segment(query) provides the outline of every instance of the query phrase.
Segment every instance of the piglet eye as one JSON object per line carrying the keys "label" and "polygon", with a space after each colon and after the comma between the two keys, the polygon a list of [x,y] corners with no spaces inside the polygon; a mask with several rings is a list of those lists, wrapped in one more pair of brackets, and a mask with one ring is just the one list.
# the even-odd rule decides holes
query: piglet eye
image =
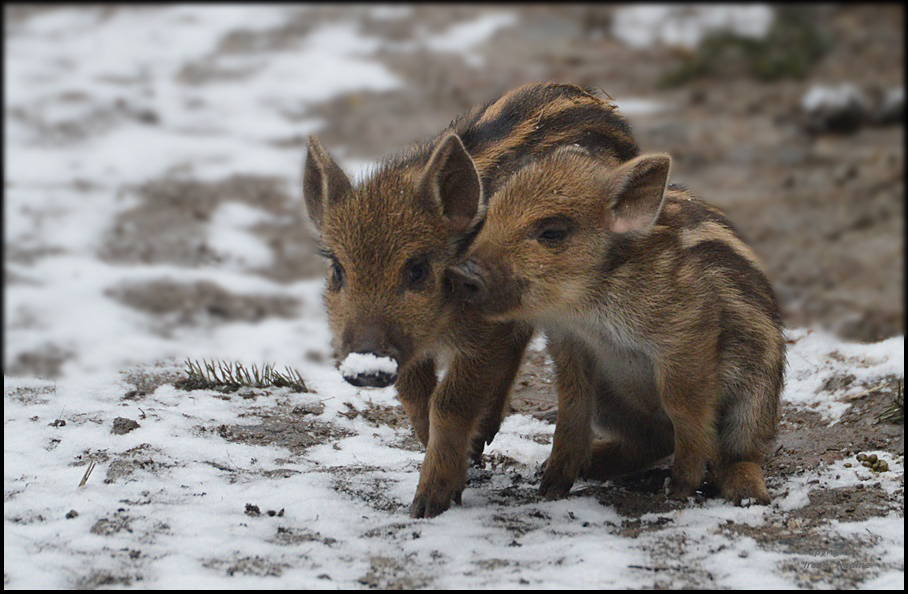
{"label": "piglet eye", "polygon": [[405,272],[407,287],[410,289],[415,289],[422,285],[428,276],[429,274],[429,265],[427,260],[423,259],[417,259],[409,262],[406,268]]}
{"label": "piglet eye", "polygon": [[554,217],[537,222],[535,228],[535,232],[529,235],[545,247],[555,248],[561,246],[564,241],[575,227],[575,225],[572,220],[566,217]]}
{"label": "piglet eye", "polygon": [[345,272],[343,266],[335,260],[331,260],[331,271],[330,288],[335,291],[340,289],[343,285],[345,277]]}
{"label": "piglet eye", "polygon": [[553,242],[561,241],[567,236],[567,231],[563,229],[547,229],[541,233],[538,237],[539,239],[544,241]]}

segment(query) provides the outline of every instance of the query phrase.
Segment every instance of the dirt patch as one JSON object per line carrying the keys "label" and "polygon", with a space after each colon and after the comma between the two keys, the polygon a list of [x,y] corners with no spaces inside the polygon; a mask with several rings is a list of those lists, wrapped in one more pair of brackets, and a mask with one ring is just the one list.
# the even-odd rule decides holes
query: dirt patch
{"label": "dirt patch", "polygon": [[[904,426],[879,421],[879,416],[892,405],[900,378],[884,378],[883,388],[871,391],[852,401],[852,405],[835,425],[829,424],[817,413],[784,405],[782,409],[782,418],[776,443],[776,449],[765,464],[765,471],[770,485],[778,480],[772,477],[789,476],[804,469],[817,468],[838,460],[851,459],[859,452],[882,450],[904,456]],[[871,387],[881,385],[876,381]],[[849,460],[857,466],[857,460]]]}
{"label": "dirt patch", "polygon": [[511,398],[509,412],[514,413],[530,414],[539,419],[554,423],[557,407],[557,394],[554,382],[554,368],[551,360],[546,354],[544,350],[540,351],[528,349],[524,357],[524,361],[519,370],[515,380]]}
{"label": "dirt patch", "polygon": [[[847,537],[828,532],[828,520],[838,515],[835,511],[841,509],[840,498],[847,498],[849,489],[835,490],[810,493],[811,504],[775,521],[757,526],[750,526],[727,521],[719,531],[737,539],[741,536],[753,538],[762,549],[800,556],[800,560],[787,561],[779,565],[783,572],[801,586],[812,588],[821,583],[837,588],[854,588],[872,576],[874,570],[882,565],[866,551],[873,542],[872,534],[865,538]],[[863,518],[856,517],[841,521],[856,521]],[[830,512],[834,515],[823,518],[823,512]],[[871,504],[872,500],[861,497],[866,503]]]}
{"label": "dirt patch", "polygon": [[339,413],[341,415],[349,419],[361,418],[371,425],[376,427],[381,426],[387,426],[397,430],[405,429],[411,426],[408,418],[402,406],[398,405],[392,406],[378,405],[370,402],[366,408],[362,409],[356,409],[351,403],[345,403],[347,410]]}
{"label": "dirt patch", "polygon": [[528,518],[522,513],[519,514],[513,513],[494,514],[491,519],[491,523],[507,531],[513,538],[509,546],[521,546],[518,539],[528,533],[544,527],[544,523],[537,523]]}
{"label": "dirt patch", "polygon": [[63,366],[73,355],[68,351],[55,345],[48,345],[37,350],[20,352],[11,363],[4,365],[4,373],[14,376],[45,378],[55,378],[60,377]]}
{"label": "dirt patch", "polygon": [[393,523],[387,525],[371,529],[363,533],[363,536],[369,538],[381,538],[387,540],[395,539],[402,540],[411,539],[416,539],[420,538],[420,532],[414,529],[413,523]]}
{"label": "dirt patch", "polygon": [[127,383],[134,386],[133,390],[127,391],[121,399],[125,400],[139,400],[152,393],[162,385],[173,384],[180,380],[185,378],[185,372],[169,362],[159,362],[151,366],[146,366],[130,369],[122,372],[122,379]]}
{"label": "dirt patch", "polygon": [[250,556],[233,559],[210,559],[203,562],[202,565],[207,568],[222,571],[229,576],[239,575],[266,577],[276,577],[282,575],[283,571],[291,566],[285,563],[277,563],[265,558],[257,556]]}
{"label": "dirt patch", "polygon": [[387,406],[370,403],[365,409],[357,409],[349,403],[345,403],[347,410],[338,413],[349,419],[361,418],[373,427],[385,426],[389,427],[400,433],[399,437],[387,445],[391,447],[412,451],[423,451],[424,447],[419,441],[402,406],[398,405]]}
{"label": "dirt patch", "polygon": [[5,285],[17,284],[18,285],[27,285],[36,286],[38,283],[27,277],[10,269],[9,266],[4,266],[4,275],[3,277]]}
{"label": "dirt patch", "polygon": [[114,454],[106,474],[105,483],[115,483],[120,480],[128,479],[137,472],[142,471],[155,475],[159,475],[167,469],[178,465],[170,460],[162,451],[149,444],[145,443],[118,454]]}
{"label": "dirt patch", "polygon": [[315,542],[323,544],[329,547],[335,545],[338,541],[332,538],[323,536],[318,532],[304,528],[282,527],[278,527],[275,536],[269,541],[281,545],[296,545],[302,543],[308,543]]}
{"label": "dirt patch", "polygon": [[[663,513],[682,508],[689,503],[672,499],[665,493],[665,485],[670,476],[670,469],[664,461],[661,465],[635,473],[614,479],[606,483],[590,482],[582,489],[577,491],[577,494],[592,494],[604,505],[611,507],[624,517],[638,519],[645,514],[656,513]],[[718,495],[715,489],[706,482],[698,488],[693,497],[694,501],[699,503]]]}
{"label": "dirt patch", "polygon": [[158,125],[160,118],[156,111],[143,107],[135,106],[120,97],[109,103],[95,103],[92,97],[80,92],[71,92],[58,95],[57,100],[69,109],[79,112],[77,116],[65,119],[48,121],[39,111],[16,108],[7,110],[8,117],[30,130],[31,141],[37,146],[70,147],[83,142],[90,137],[105,133],[127,122],[137,122],[144,125]]}
{"label": "dirt patch", "polygon": [[105,294],[123,304],[148,314],[162,317],[164,322],[157,330],[163,332],[178,327],[200,325],[207,326],[221,323],[244,322],[259,322],[268,317],[293,318],[298,315],[299,301],[291,297],[260,295],[236,295],[209,281],[202,281],[194,283],[182,283],[169,280],[157,280],[144,283],[134,283],[107,290]]}
{"label": "dirt patch", "polygon": [[652,589],[672,589],[677,588],[692,589],[701,589],[716,588],[714,575],[710,572],[704,570],[696,560],[685,559],[685,552],[690,548],[691,544],[686,534],[682,533],[673,533],[661,536],[647,546],[651,562],[645,565],[629,565],[628,569],[640,572],[644,572],[652,576]]}
{"label": "dirt patch", "polygon": [[[63,255],[65,251],[58,247],[38,246],[24,246],[4,244],[4,258],[5,262],[10,262],[28,266],[33,264],[44,257]],[[8,271],[8,274],[14,274],[13,280],[22,279],[22,277],[13,273]],[[41,216],[37,212],[34,216]]]}
{"label": "dirt patch", "polygon": [[215,428],[201,428],[202,431],[215,433],[222,438],[232,442],[244,443],[254,445],[286,447],[294,456],[302,455],[311,446],[334,442],[352,435],[350,431],[328,422],[316,418],[311,409],[285,404],[278,407],[252,411],[241,416],[257,420],[256,424],[246,424],[220,425]]}
{"label": "dirt patch", "polygon": [[835,373],[826,380],[821,388],[822,391],[831,392],[837,392],[845,389],[852,385],[856,378],[853,374],[849,374]]}
{"label": "dirt patch", "polygon": [[397,559],[381,556],[371,557],[370,562],[370,569],[365,575],[358,579],[359,583],[370,589],[393,590],[409,590],[428,587],[431,583],[431,578],[414,573],[413,567],[409,565],[409,559],[416,556],[412,554],[402,559]]}
{"label": "dirt patch", "polygon": [[124,531],[128,532],[132,532],[131,525],[132,519],[124,512],[118,512],[109,518],[102,518],[96,521],[91,529],[91,533],[103,536],[110,536]]}
{"label": "dirt patch", "polygon": [[4,392],[5,397],[24,404],[35,405],[45,404],[53,398],[56,394],[56,384],[46,384],[48,385],[30,386],[23,386],[11,388],[5,387]]}
{"label": "dirt patch", "polygon": [[400,449],[413,452],[421,452],[425,450],[424,446],[420,442],[414,431],[411,430],[404,433],[394,440],[388,443],[389,447]]}
{"label": "dirt patch", "polygon": [[[490,502],[497,504],[510,506],[536,503],[542,500],[537,494],[538,482],[534,476],[527,476],[524,466],[512,458],[498,453],[487,453],[483,455],[481,466],[473,465],[468,468],[466,486],[468,488],[484,487],[487,491]],[[504,485],[500,484],[502,475],[506,476],[510,482]]]}
{"label": "dirt patch", "polygon": [[274,177],[239,175],[215,182],[206,182],[163,178],[128,190],[138,198],[139,204],[121,213],[105,238],[99,255],[104,261],[121,264],[172,264],[188,267],[203,267],[223,262],[223,257],[207,241],[208,228],[218,207],[229,202],[239,202],[274,215],[269,220],[251,225],[249,230],[260,237],[272,251],[273,261],[266,269],[248,265],[248,270],[281,282],[312,278],[323,270],[312,248],[312,239],[304,222],[302,205],[287,194],[285,181]]}
{"label": "dirt patch", "polygon": [[81,590],[94,590],[106,587],[131,586],[136,581],[141,579],[141,576],[131,575],[120,575],[104,571],[91,571],[88,575],[78,579],[75,583],[74,588]]}
{"label": "dirt patch", "polygon": [[381,472],[382,469],[374,467],[333,467],[327,471],[333,475],[332,486],[334,490],[347,496],[364,503],[375,510],[397,514],[406,512],[408,506],[401,503],[387,495],[389,479],[377,477],[368,477],[364,475],[370,472]]}
{"label": "dirt patch", "polygon": [[6,518],[14,524],[27,525],[38,523],[43,523],[47,521],[47,519],[43,514],[37,513],[31,513],[27,515],[18,515]]}

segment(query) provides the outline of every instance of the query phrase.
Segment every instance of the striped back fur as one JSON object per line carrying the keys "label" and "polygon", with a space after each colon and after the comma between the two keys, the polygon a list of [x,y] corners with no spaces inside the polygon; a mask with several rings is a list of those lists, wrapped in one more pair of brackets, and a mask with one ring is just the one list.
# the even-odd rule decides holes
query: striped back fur
{"label": "striped back fur", "polygon": [[576,85],[548,83],[534,84],[525,85],[511,91],[496,100],[477,107],[453,120],[449,126],[435,137],[386,160],[370,183],[381,183],[381,177],[421,172],[438,142],[450,133],[456,133],[473,159],[482,181],[484,199],[494,193],[508,177],[529,162],[561,146],[576,145],[583,147],[592,155],[620,162],[628,161],[640,154],[630,127],[611,101],[596,89],[584,89]]}

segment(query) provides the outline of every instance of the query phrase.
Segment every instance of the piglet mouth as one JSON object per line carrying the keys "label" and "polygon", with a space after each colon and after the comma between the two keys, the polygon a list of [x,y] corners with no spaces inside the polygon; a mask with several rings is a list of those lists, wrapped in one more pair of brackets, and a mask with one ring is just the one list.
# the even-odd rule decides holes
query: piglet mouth
{"label": "piglet mouth", "polygon": [[378,356],[372,353],[364,352],[354,352],[347,355],[339,367],[341,374],[348,383],[358,387],[373,387],[380,388],[389,386],[397,380],[398,363],[396,359],[384,356]]}

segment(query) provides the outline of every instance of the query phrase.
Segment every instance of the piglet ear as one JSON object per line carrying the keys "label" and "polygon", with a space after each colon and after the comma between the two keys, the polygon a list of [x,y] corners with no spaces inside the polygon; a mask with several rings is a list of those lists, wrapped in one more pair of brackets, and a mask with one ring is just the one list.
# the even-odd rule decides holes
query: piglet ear
{"label": "piglet ear", "polygon": [[315,136],[309,136],[308,151],[304,168],[303,185],[304,200],[309,217],[316,228],[320,230],[325,214],[331,205],[338,203],[352,188],[348,178],[323,147]]}
{"label": "piglet ear", "polygon": [[672,159],[666,154],[641,155],[622,165],[610,174],[606,182],[610,201],[611,230],[618,233],[647,230],[654,224],[661,210]]}
{"label": "piglet ear", "polygon": [[423,174],[420,184],[420,192],[429,207],[444,216],[452,233],[461,233],[466,231],[477,212],[481,197],[481,181],[474,163],[457,134],[450,134],[443,139],[433,152]]}

